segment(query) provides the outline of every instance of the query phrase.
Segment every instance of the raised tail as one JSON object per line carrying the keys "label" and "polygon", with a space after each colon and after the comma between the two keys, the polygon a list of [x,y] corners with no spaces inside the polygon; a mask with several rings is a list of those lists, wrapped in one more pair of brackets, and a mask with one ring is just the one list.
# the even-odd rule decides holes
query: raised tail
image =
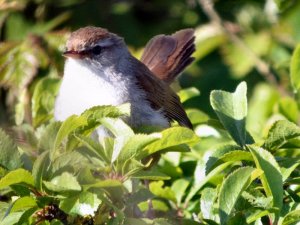
{"label": "raised tail", "polygon": [[195,59],[191,56],[195,50],[195,46],[194,42],[195,38],[193,29],[183,29],[171,35],[158,35],[154,37],[148,42],[142,55],[141,60],[158,78],[168,83],[173,82],[176,77]]}

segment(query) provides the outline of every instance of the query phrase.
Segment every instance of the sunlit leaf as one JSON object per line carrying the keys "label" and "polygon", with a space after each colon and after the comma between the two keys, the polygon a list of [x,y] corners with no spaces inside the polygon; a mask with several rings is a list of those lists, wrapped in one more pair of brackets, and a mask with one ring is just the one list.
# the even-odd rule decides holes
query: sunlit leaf
{"label": "sunlit leaf", "polygon": [[292,122],[297,123],[298,117],[299,117],[299,113],[297,103],[293,98],[289,97],[284,97],[286,98],[281,98],[279,102],[278,109],[279,107],[279,112],[285,116],[286,118]]}
{"label": "sunlit leaf", "polygon": [[253,143],[253,141],[247,132],[245,127],[247,112],[247,100],[246,96],[247,90],[246,82],[242,82],[236,89],[235,93],[231,93],[223,91],[212,91],[210,97],[210,101],[213,108],[222,123],[232,137],[240,146],[244,146],[246,144]]}
{"label": "sunlit leaf", "polygon": [[33,198],[29,196],[26,196],[22,197],[16,200],[13,204],[10,211],[13,212],[21,211],[25,210],[29,208],[31,208],[37,205],[36,200]]}
{"label": "sunlit leaf", "polygon": [[299,127],[295,124],[291,122],[283,120],[279,120],[281,121],[276,121],[270,129],[268,135],[268,136],[264,144],[265,149],[274,150],[280,148],[281,146],[291,139],[295,138],[300,136],[300,127]]}
{"label": "sunlit leaf", "polygon": [[180,99],[180,100],[182,103],[190,99],[199,95],[200,95],[200,91],[197,89],[193,87],[189,88],[180,90],[177,94],[179,95]]}
{"label": "sunlit leaf", "polygon": [[[147,147],[144,151],[140,152],[141,158],[143,158],[158,151],[164,150],[171,149],[179,151],[182,149],[182,151],[186,151],[186,148],[184,148],[184,145],[191,145],[196,143],[199,141],[199,137],[191,130],[187,128],[179,127],[172,127],[161,132],[162,137],[158,140],[147,146]],[[172,148],[177,146],[179,148],[177,148]]]}
{"label": "sunlit leaf", "polygon": [[44,184],[47,188],[48,189],[55,192],[59,192],[76,191],[80,191],[81,189],[81,187],[77,181],[76,177],[67,172],[63,172],[62,175],[55,177],[49,182],[48,181],[44,181]]}
{"label": "sunlit leaf", "polygon": [[299,223],[300,219],[300,210],[294,210],[290,212],[284,217],[284,218],[282,222],[282,225],[290,225],[297,224],[298,221]]}
{"label": "sunlit leaf", "polygon": [[178,206],[179,204],[180,206],[181,200],[182,202],[183,196],[184,196],[189,185],[189,181],[188,181],[185,179],[179,179],[175,181],[174,181],[171,187],[172,190],[174,191]]}
{"label": "sunlit leaf", "polygon": [[290,71],[291,83],[293,87],[295,92],[299,92],[298,91],[300,88],[300,45],[298,45],[294,51],[293,54],[291,61],[290,67]]}
{"label": "sunlit leaf", "polygon": [[257,168],[262,170],[264,173],[259,177],[261,177],[261,181],[262,183],[267,196],[273,198],[273,207],[275,207],[278,209],[277,214],[277,216],[280,211],[282,206],[283,200],[283,184],[282,177],[279,166],[273,156],[267,151],[262,148],[261,148],[254,146],[248,146],[249,149],[252,154]]}
{"label": "sunlit leaf", "polygon": [[150,191],[155,195],[159,197],[161,197],[170,200],[174,202],[176,202],[176,198],[175,193],[170,187],[162,187],[164,186],[164,182],[162,181],[154,181],[156,182],[151,182],[149,186]]}
{"label": "sunlit leaf", "polygon": [[223,183],[220,189],[218,204],[219,208],[219,212],[221,224],[227,224],[229,217],[233,211],[235,205],[241,194],[250,184],[253,180],[259,176],[262,172],[260,172],[251,167],[244,167],[235,171],[226,178]]}
{"label": "sunlit leaf", "polygon": [[34,179],[32,175],[26,170],[22,169],[18,169],[10,172],[6,175],[0,180],[0,189],[7,187],[14,184],[26,184],[24,185],[34,186]]}
{"label": "sunlit leaf", "polygon": [[89,192],[83,192],[73,197],[68,198],[60,202],[60,208],[66,212],[72,215],[78,215],[83,216],[94,215],[97,210],[99,205],[102,202],[98,199],[97,195]]}

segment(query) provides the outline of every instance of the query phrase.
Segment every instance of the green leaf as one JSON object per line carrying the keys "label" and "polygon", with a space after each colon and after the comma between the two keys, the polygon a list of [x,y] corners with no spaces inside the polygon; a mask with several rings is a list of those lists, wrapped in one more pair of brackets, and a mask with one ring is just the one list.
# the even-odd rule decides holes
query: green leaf
{"label": "green leaf", "polygon": [[2,66],[0,73],[0,84],[9,87],[14,88],[14,90],[18,92],[15,94],[20,94],[20,91],[24,90],[29,84],[36,75],[37,73],[37,68],[45,66],[48,64],[48,57],[44,51],[39,45],[39,42],[34,39],[33,36],[28,36],[24,41],[17,45],[11,47],[5,54],[1,54],[2,48],[0,50],[0,61]]}
{"label": "green leaf", "polygon": [[273,198],[273,207],[277,208],[279,213],[281,209],[283,200],[283,184],[282,177],[279,166],[273,156],[267,151],[262,148],[261,148],[254,146],[248,146],[249,149],[252,154],[257,168],[262,170],[264,172],[261,176],[261,181],[267,196]]}
{"label": "green leaf", "polygon": [[114,140],[114,142],[112,156],[111,162],[113,162],[118,159],[119,155],[122,150],[123,147],[127,142],[130,138],[130,137],[134,136],[134,132],[133,131],[125,122],[120,119],[110,118],[102,118],[101,120],[101,124],[103,124],[108,130],[112,132],[112,134],[116,137]]}
{"label": "green leaf", "polygon": [[98,181],[96,183],[84,185],[83,186],[84,189],[87,190],[91,188],[99,188],[116,187],[120,187],[122,186],[122,182],[118,180],[108,179],[104,180]]}
{"label": "green leaf", "polygon": [[148,146],[150,144],[159,139],[160,135],[156,133],[152,134],[148,134],[150,135],[144,134],[137,134],[127,139],[126,144],[125,142],[119,154],[117,160],[118,158],[119,163],[123,163],[128,159],[135,156],[135,155],[144,150],[144,148]]}
{"label": "green leaf", "polygon": [[215,202],[217,198],[217,190],[213,188],[205,188],[201,193],[201,198],[200,202],[201,212],[203,216],[204,219],[208,219],[215,220],[216,216],[215,207],[214,209]]}
{"label": "green leaf", "polygon": [[103,147],[100,144],[100,143],[89,137],[86,137],[82,135],[79,135],[75,134],[75,137],[85,146],[90,150],[91,150],[92,153],[96,154],[99,158],[100,159],[104,161],[109,164],[110,163],[110,159],[107,157]]}
{"label": "green leaf", "polygon": [[293,5],[293,2],[292,2],[288,0],[275,0],[275,2],[277,5],[277,7],[281,10],[279,11],[283,11],[285,10]]}
{"label": "green leaf", "polygon": [[245,160],[246,161],[253,161],[253,158],[250,152],[239,150],[232,150],[232,151],[225,153],[221,156],[217,158],[213,161],[212,159],[208,161],[209,165],[209,166],[207,165],[206,169],[208,172],[210,171],[218,165],[225,162],[236,162]]}
{"label": "green leaf", "polygon": [[291,122],[283,120],[281,120],[275,122],[270,129],[266,140],[264,144],[264,148],[271,150],[275,150],[279,148],[289,140],[300,136],[300,129],[298,126]]}
{"label": "green leaf", "polygon": [[20,154],[16,145],[10,137],[0,128],[0,153],[1,151],[0,158],[0,166],[1,166],[8,170],[13,170],[18,168],[22,166],[22,163]]}
{"label": "green leaf", "polygon": [[146,180],[169,180],[170,178],[170,177],[163,173],[157,170],[152,168],[151,170],[141,170],[137,172],[132,174],[131,176],[132,178],[136,178]]}
{"label": "green leaf", "polygon": [[300,210],[294,210],[290,212],[283,218],[282,225],[292,225],[297,224],[300,220]]}
{"label": "green leaf", "polygon": [[49,152],[47,151],[38,156],[39,157],[35,160],[32,171],[32,175],[34,178],[36,186],[38,190],[42,190],[42,184],[43,180],[46,180],[47,178],[48,167],[50,166]]}
{"label": "green leaf", "polygon": [[171,188],[174,191],[177,203],[177,205],[180,205],[188,187],[190,183],[190,182],[185,179],[180,179],[176,180],[172,183]]}
{"label": "green leaf", "polygon": [[73,115],[66,119],[61,125],[54,142],[54,146],[51,152],[50,153],[50,157],[52,160],[58,157],[59,152],[59,147],[65,138],[79,127],[86,125],[87,125],[87,118],[80,116]]}
{"label": "green leaf", "polygon": [[0,224],[3,225],[13,225],[15,224],[19,221],[21,217],[24,212],[15,212],[8,214],[1,222]]}
{"label": "green leaf", "polygon": [[294,170],[299,166],[300,162],[298,159],[293,159],[289,157],[290,158],[286,158],[279,161],[280,168],[281,170],[281,174],[284,182],[288,179],[292,177],[291,175]]}
{"label": "green leaf", "polygon": [[127,225],[133,225],[131,224],[138,225],[153,225],[153,221],[149,219],[143,219],[129,218],[125,218],[125,220],[124,224]]}
{"label": "green leaf", "polygon": [[77,181],[76,177],[67,172],[65,172],[61,175],[53,178],[50,182],[44,181],[44,184],[46,187],[48,189],[55,192],[68,192],[81,191],[81,187]]}
{"label": "green leaf", "polygon": [[300,45],[298,45],[294,51],[291,60],[290,69],[291,83],[293,88],[295,92],[298,92],[300,88]]}
{"label": "green leaf", "polygon": [[[185,200],[185,202],[186,206],[189,202],[200,190],[209,180],[213,179],[216,175],[220,173],[227,167],[231,164],[231,162],[227,162],[218,166],[205,176],[205,178],[198,183],[193,185]],[[197,175],[196,173],[195,175]]]}
{"label": "green leaf", "polygon": [[34,179],[32,175],[26,170],[22,169],[18,169],[13,171],[12,171],[5,175],[0,181],[0,189],[2,189],[11,185],[18,184],[25,184],[30,186],[34,186]]}
{"label": "green leaf", "polygon": [[106,117],[101,119],[100,118],[101,124],[102,124],[112,132],[116,137],[121,136],[133,136],[134,134],[133,130],[122,120],[117,118],[110,118]]}
{"label": "green leaf", "polygon": [[247,117],[247,128],[251,134],[256,139],[254,140],[263,141],[262,137],[262,133],[265,129],[265,125],[268,124],[270,117],[274,113],[274,109],[280,98],[280,95],[275,87],[265,83],[260,83],[255,86],[252,92],[252,96],[249,103],[249,109]]}
{"label": "green leaf", "polygon": [[200,95],[200,91],[196,88],[194,87],[189,88],[183,89],[181,90],[177,93],[180,98],[180,100],[182,103],[192,98]]}
{"label": "green leaf", "polygon": [[86,118],[88,118],[89,122],[95,121],[100,122],[101,119],[104,118],[108,117],[111,118],[117,118],[121,116],[128,115],[129,115],[130,111],[130,105],[128,104],[122,104],[124,105],[116,106],[105,105],[103,106],[96,106],[89,109],[83,112],[81,115],[82,116]]}
{"label": "green leaf", "polygon": [[33,207],[37,206],[36,200],[33,198],[29,196],[24,196],[26,197],[22,197],[16,200],[13,204],[11,208],[10,213],[12,212],[23,211]]}
{"label": "green leaf", "polygon": [[284,97],[279,100],[278,108],[279,112],[283,115],[289,120],[295,123],[297,123],[299,117],[299,113],[297,103],[293,98],[289,97]]}
{"label": "green leaf", "polygon": [[270,214],[274,213],[274,211],[272,208],[268,210],[257,210],[253,212],[247,217],[246,222],[248,224],[253,224],[251,223],[255,222],[255,225],[258,221],[262,221],[259,219],[265,216],[270,216]]}
{"label": "green leaf", "polygon": [[39,139],[38,146],[40,149],[50,151],[48,150],[54,149],[55,140],[57,136],[57,134],[61,126],[62,122],[56,121],[54,121],[47,125],[42,131]]}
{"label": "green leaf", "polygon": [[52,78],[46,77],[39,81],[35,87],[32,99],[32,110],[33,126],[36,127],[52,118],[53,116],[53,112],[56,93],[57,93],[60,82],[60,80],[56,78]]}
{"label": "green leaf", "polygon": [[16,125],[20,126],[24,121],[25,119],[25,113],[26,107],[28,104],[28,100],[29,96],[28,91],[27,89],[23,89],[18,95],[18,101],[16,105],[15,106],[15,121]]}
{"label": "green leaf", "polygon": [[61,201],[59,207],[61,209],[67,213],[72,215],[76,215],[85,216],[91,215],[93,216],[97,210],[99,205],[102,202],[98,199],[97,195],[89,192],[83,192],[73,197],[66,198],[66,199]]}
{"label": "green leaf", "polygon": [[[158,140],[149,145],[145,148],[145,150],[140,152],[140,158],[143,158],[158,151],[171,149],[173,148],[171,147],[178,147],[179,152],[181,147],[184,152],[185,148],[180,146],[189,145],[191,145],[196,143],[199,141],[199,137],[191,130],[187,128],[181,127],[171,127],[161,132],[162,137]],[[172,149],[175,150],[174,148]]]}
{"label": "green leaf", "polygon": [[227,92],[218,90],[212,91],[210,97],[210,101],[212,106],[218,117],[231,136],[240,146],[244,146],[245,144],[249,144],[253,143],[253,141],[247,132],[245,126],[245,122],[247,114],[247,100],[246,95],[247,91],[247,87],[245,82],[241,82],[234,93]]}
{"label": "green leaf", "polygon": [[227,224],[231,214],[233,211],[236,203],[244,190],[246,190],[253,180],[257,178],[261,173],[262,172],[251,167],[244,167],[236,170],[232,173],[224,180],[220,189],[218,204],[219,208],[219,212],[220,220],[221,224]]}
{"label": "green leaf", "polygon": [[139,190],[131,195],[130,196],[127,202],[127,203],[131,205],[135,205],[141,202],[146,201],[153,198],[155,196],[148,190],[150,189],[144,188],[140,188],[142,189],[137,189]]}
{"label": "green leaf", "polygon": [[164,183],[164,182],[160,180],[160,181],[151,182],[149,186],[149,190],[155,195],[159,197],[161,197],[169,200],[175,203],[176,203],[176,197],[174,191],[169,187],[163,187]]}
{"label": "green leaf", "polygon": [[[170,209],[165,201],[158,200],[154,199],[152,199],[152,210],[166,212],[170,211]],[[145,212],[149,210],[149,205],[148,201],[144,201],[146,202],[142,202],[138,204],[139,209],[143,212]]]}
{"label": "green leaf", "polygon": [[205,113],[197,109],[187,109],[186,112],[188,116],[188,117],[194,125],[199,124],[207,123],[209,120],[209,116]]}

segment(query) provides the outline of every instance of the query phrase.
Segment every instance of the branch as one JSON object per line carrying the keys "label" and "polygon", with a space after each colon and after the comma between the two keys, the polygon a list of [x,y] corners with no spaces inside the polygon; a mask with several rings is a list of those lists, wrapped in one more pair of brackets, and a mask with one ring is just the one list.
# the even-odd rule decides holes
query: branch
{"label": "branch", "polygon": [[230,28],[223,22],[221,18],[215,10],[214,7],[212,0],[198,0],[200,5],[205,13],[211,21],[221,28],[231,41],[238,46],[244,51],[252,58],[255,63],[255,67],[258,71],[264,78],[266,80],[271,84],[277,87],[282,94],[287,95],[287,93],[285,89],[280,86],[276,78],[276,77],[271,71],[269,64],[262,59],[253,52],[234,32],[232,32]]}

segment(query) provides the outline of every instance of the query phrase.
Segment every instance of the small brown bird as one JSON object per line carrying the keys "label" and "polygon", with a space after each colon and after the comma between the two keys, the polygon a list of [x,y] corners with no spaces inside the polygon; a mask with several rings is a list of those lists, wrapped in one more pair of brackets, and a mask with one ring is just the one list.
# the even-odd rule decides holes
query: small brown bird
{"label": "small brown bird", "polygon": [[187,29],[181,30],[171,35],[159,35],[152,38],[146,46],[144,52],[140,61],[131,55],[123,39],[117,35],[102,28],[88,26],[80,29],[72,33],[67,42],[64,56],[67,57],[64,70],[64,75],[55,106],[55,118],[58,120],[64,120],[71,115],[78,114],[91,107],[99,105],[118,105],[129,102],[131,106],[131,116],[125,121],[134,128],[150,125],[165,128],[169,127],[171,121],[175,120],[182,126],[192,128],[192,124],[188,118],[177,95],[169,86],[172,81],[195,59],[190,56],[195,50],[194,39],[194,29]]}

